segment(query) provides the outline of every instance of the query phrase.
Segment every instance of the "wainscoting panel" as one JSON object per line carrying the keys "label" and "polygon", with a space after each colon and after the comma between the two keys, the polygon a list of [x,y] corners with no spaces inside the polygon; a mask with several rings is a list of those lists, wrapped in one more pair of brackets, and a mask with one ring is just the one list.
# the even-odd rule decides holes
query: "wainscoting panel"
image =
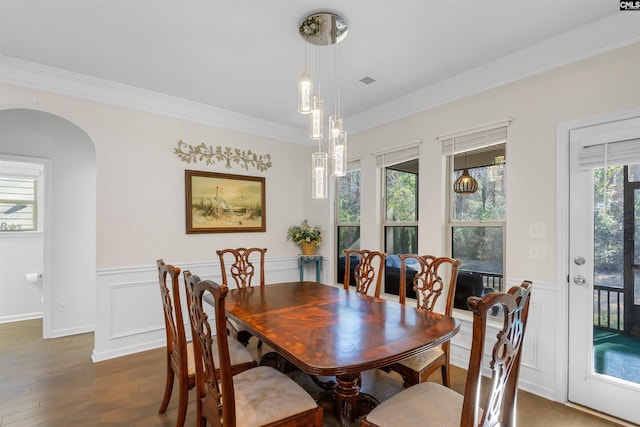
{"label": "wainscoting panel", "polygon": [[[530,392],[552,400],[555,398],[556,362],[555,352],[556,334],[555,329],[556,297],[557,287],[555,283],[543,282],[534,282],[531,298],[529,316],[521,361],[519,387]],[[460,332],[451,340],[451,363],[464,369],[468,368],[472,338],[472,314],[461,310],[455,310],[454,316],[460,320],[461,324]],[[488,360],[491,355],[492,348],[485,345],[485,361],[484,374],[489,376]],[[507,287],[519,285],[523,281],[519,279],[507,279]],[[501,325],[489,325],[490,336],[497,334]]]}
{"label": "wainscoting panel", "polygon": [[[165,345],[164,322],[157,275],[156,264],[147,266],[105,269],[97,271],[97,298],[98,304],[96,312],[95,343],[92,359],[97,362],[159,347]],[[267,283],[297,281],[299,277],[297,257],[265,258],[265,274]],[[188,270],[204,279],[221,282],[219,261],[213,262],[185,263],[178,265],[182,271]],[[181,296],[183,304],[183,313],[187,314],[185,290],[181,279]],[[230,282],[230,287],[236,286]],[[188,327],[187,334],[191,335]]]}

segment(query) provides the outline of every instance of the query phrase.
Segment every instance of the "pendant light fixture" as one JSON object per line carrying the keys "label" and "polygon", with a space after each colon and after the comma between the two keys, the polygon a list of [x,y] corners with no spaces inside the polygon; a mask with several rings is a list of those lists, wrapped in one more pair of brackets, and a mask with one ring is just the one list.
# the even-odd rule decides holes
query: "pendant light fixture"
{"label": "pendant light fixture", "polygon": [[[458,177],[454,183],[453,188],[454,192],[461,194],[470,194],[475,193],[478,189],[478,184],[476,180],[470,175],[468,169],[466,165],[466,153],[465,156],[465,166],[462,174]],[[455,153],[454,155],[454,162],[455,160]]]}
{"label": "pendant light fixture", "polygon": [[305,67],[300,73],[298,85],[298,112],[302,114],[308,114],[311,112],[313,105],[313,72],[305,66]]}
{"label": "pendant light fixture", "polygon": [[328,197],[328,171],[327,166],[328,153],[320,151],[320,144],[319,142],[318,152],[312,153],[312,182],[313,186],[312,191],[312,198],[317,199],[323,199]]}
{"label": "pendant light fixture", "polygon": [[312,154],[312,198],[328,198],[328,167],[330,158],[333,176],[344,176],[346,172],[347,150],[347,134],[343,127],[343,119],[340,113],[339,80],[339,52],[336,45],[335,50],[335,113],[329,117],[327,152],[323,152],[321,143],[324,138],[324,102],[320,96],[319,47],[335,45],[346,37],[348,28],[343,18],[333,13],[327,12],[319,12],[308,15],[304,18],[299,26],[299,34],[306,42],[316,46],[316,85],[318,89],[315,95],[313,89],[313,72],[306,67],[306,46],[305,50],[305,68],[300,74],[298,85],[298,112],[309,115],[310,139],[318,142],[318,151]]}

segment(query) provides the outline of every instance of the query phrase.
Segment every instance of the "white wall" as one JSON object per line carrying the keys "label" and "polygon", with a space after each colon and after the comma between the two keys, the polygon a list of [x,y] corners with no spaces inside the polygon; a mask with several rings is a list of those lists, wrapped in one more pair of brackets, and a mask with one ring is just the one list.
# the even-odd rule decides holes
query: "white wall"
{"label": "white wall", "polygon": [[[15,108],[0,110],[0,136],[2,154],[48,159],[45,169],[45,211],[44,238],[45,256],[42,284],[45,301],[44,336],[61,336],[93,330],[95,319],[95,199],[96,178],[95,173],[95,149],[86,133],[74,124],[46,112]],[[9,283],[2,283],[9,304],[18,305],[20,298],[19,291]],[[19,265],[27,260],[18,260],[13,253],[9,258],[11,272],[7,272],[8,276],[25,275]],[[17,249],[15,240],[10,247]],[[3,311],[0,316],[8,315]]]}
{"label": "white wall", "polygon": [[[97,304],[95,361],[160,345],[163,339],[160,306],[156,292],[155,261],[159,257],[206,277],[218,274],[213,251],[218,247],[254,245],[268,247],[268,269],[272,277],[282,280],[297,278],[296,248],[285,241],[286,227],[306,217],[328,228],[330,203],[309,198],[309,147],[83,100],[2,84],[2,108],[9,106],[36,106],[68,119],[85,131],[95,145],[97,173]],[[380,248],[377,185],[373,152],[419,139],[424,141],[420,149],[420,252],[444,253],[445,248],[443,167],[438,135],[506,117],[515,119],[509,130],[508,162],[507,251],[506,275],[508,284],[517,283],[523,278],[534,280],[531,318],[527,335],[521,385],[550,399],[556,386],[556,334],[561,334],[566,320],[555,315],[564,312],[554,304],[566,289],[564,283],[555,283],[557,262],[555,252],[556,227],[555,164],[556,126],[562,122],[637,107],[640,99],[637,77],[640,73],[640,44],[636,44],[435,108],[349,137],[351,156],[362,155],[362,246]],[[184,172],[185,168],[265,176],[267,183],[267,233],[185,235],[184,231]],[[199,164],[187,166],[172,153],[179,139],[195,144],[222,145],[272,154],[273,167],[264,173]],[[453,341],[452,358],[456,363],[465,364],[467,321],[463,317],[463,330]],[[547,260],[529,260],[528,244],[547,244]],[[529,223],[547,223],[547,239],[528,238]],[[329,236],[320,253],[331,259],[333,252]],[[325,263],[324,277],[333,277],[331,263]]]}
{"label": "white wall", "polygon": [[[556,127],[564,122],[640,107],[640,86],[634,83],[640,73],[640,43],[629,46],[506,85],[350,136],[350,155],[362,155],[362,212],[378,212],[375,163],[372,153],[415,140],[423,140],[420,148],[419,253],[446,253],[445,228],[446,221],[444,167],[438,136],[509,117],[514,120],[508,129],[507,158],[507,176],[506,279],[509,286],[527,279],[533,281],[531,309],[523,357],[520,386],[550,399],[562,399],[562,378],[557,374],[563,372],[563,353],[567,350],[557,344],[566,341],[567,328],[566,307],[557,307],[558,300],[566,305],[566,283],[557,283],[557,263],[567,262],[556,258],[556,238],[567,234],[567,230],[558,230],[556,223]],[[462,322],[461,332],[452,340],[452,363],[467,367],[471,333],[469,314],[456,311]],[[379,220],[373,215],[365,215],[362,220],[363,245],[381,248]],[[546,245],[547,257],[544,261],[529,259],[529,244]],[[546,223],[547,238],[529,238],[530,223]]]}
{"label": "white wall", "polygon": [[[80,288],[67,288],[65,284],[54,283],[53,309],[56,316],[74,313],[77,323],[83,317],[75,309],[85,309],[91,318],[89,330],[93,329],[93,318],[95,314],[95,359],[99,360],[158,345],[158,333],[164,328],[154,263],[159,258],[178,266],[200,267],[199,273],[203,276],[218,274],[215,250],[222,247],[259,246],[268,247],[267,260],[271,272],[268,281],[278,278],[296,280],[298,248],[285,240],[288,225],[299,223],[310,212],[328,228],[329,202],[310,199],[310,147],[152,114],[10,85],[0,85],[2,128],[2,153],[26,154],[22,138],[33,126],[33,116],[54,117],[53,123],[38,125],[38,129],[66,126],[83,130],[88,147],[95,151],[95,161],[78,160],[75,154],[65,154],[73,164],[57,167],[62,157],[53,149],[59,144],[67,144],[70,138],[48,131],[49,138],[28,145],[30,154],[53,158],[54,204],[93,203],[95,240],[88,244],[82,238],[86,233],[73,229],[63,235],[76,250],[97,255],[86,262],[76,261],[67,267],[66,276],[73,279],[79,269],[90,268],[90,276]],[[266,177],[266,232],[187,235],[185,231],[184,169],[190,169]],[[191,144],[205,144],[253,151],[258,154],[270,154],[273,166],[263,173],[253,168],[245,170],[234,164],[228,170],[223,162],[212,165],[183,163],[174,153],[179,139]],[[67,181],[68,177],[56,175],[85,164],[93,168],[95,177],[84,182],[97,190],[95,198],[84,200],[89,191],[56,192],[57,184]],[[59,233],[52,235],[53,255],[61,257],[64,252]],[[60,302],[66,302],[67,312],[57,313]],[[55,230],[63,215],[55,214],[53,220]],[[16,110],[16,106],[49,111]],[[27,117],[19,116],[16,111],[27,111]],[[320,248],[321,253],[329,252],[328,245]]]}
{"label": "white wall", "polygon": [[44,267],[43,258],[44,234],[40,232],[21,233],[17,232],[2,232],[0,236],[0,322],[16,321],[37,318],[41,318],[43,314],[43,299],[42,278],[33,283],[25,279],[25,275],[31,273],[42,274]]}

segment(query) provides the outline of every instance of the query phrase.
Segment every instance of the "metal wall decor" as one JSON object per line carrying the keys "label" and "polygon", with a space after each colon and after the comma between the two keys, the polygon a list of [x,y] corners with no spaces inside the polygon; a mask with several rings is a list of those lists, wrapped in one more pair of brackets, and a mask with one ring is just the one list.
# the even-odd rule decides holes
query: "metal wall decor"
{"label": "metal wall decor", "polygon": [[235,148],[218,146],[214,148],[213,146],[208,146],[203,142],[195,146],[186,143],[181,140],[178,143],[178,147],[174,149],[174,152],[183,162],[195,164],[204,161],[206,165],[212,165],[218,162],[226,162],[225,166],[228,170],[232,167],[232,163],[246,170],[251,166],[262,172],[266,171],[272,166],[270,154],[259,155],[250,150],[245,151]]}

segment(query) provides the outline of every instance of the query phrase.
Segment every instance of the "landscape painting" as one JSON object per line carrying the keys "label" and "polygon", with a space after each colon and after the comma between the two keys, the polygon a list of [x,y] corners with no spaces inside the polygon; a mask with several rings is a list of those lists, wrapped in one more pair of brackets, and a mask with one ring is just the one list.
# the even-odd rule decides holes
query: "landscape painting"
{"label": "landscape painting", "polygon": [[197,233],[242,232],[266,232],[265,201],[265,179],[261,177],[256,177],[189,170],[185,170],[186,200],[186,234]]}

